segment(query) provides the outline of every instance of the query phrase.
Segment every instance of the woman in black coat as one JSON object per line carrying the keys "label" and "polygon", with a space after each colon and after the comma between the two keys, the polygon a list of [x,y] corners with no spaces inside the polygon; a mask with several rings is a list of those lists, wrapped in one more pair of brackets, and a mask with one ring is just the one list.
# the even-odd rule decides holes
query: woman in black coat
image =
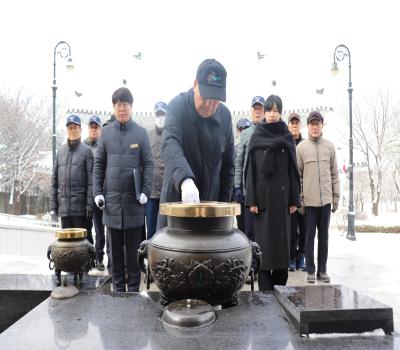
{"label": "woman in black coat", "polygon": [[267,98],[265,106],[265,120],[257,126],[249,142],[248,151],[246,190],[246,204],[255,215],[254,226],[256,241],[261,246],[262,256],[262,265],[258,277],[259,290],[273,290],[275,285],[286,285],[288,274],[290,243],[290,214],[294,212],[300,204],[300,189],[299,174],[297,168],[295,142],[285,123],[281,120],[282,108],[282,102],[279,96],[272,95]]}

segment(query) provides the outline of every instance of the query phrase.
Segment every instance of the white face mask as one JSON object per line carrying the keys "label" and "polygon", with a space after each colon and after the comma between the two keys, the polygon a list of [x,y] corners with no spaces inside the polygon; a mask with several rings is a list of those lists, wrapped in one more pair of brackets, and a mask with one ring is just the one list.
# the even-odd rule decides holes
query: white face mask
{"label": "white face mask", "polygon": [[165,117],[163,116],[159,116],[155,118],[155,123],[156,127],[160,128],[160,129],[164,127],[165,119]]}

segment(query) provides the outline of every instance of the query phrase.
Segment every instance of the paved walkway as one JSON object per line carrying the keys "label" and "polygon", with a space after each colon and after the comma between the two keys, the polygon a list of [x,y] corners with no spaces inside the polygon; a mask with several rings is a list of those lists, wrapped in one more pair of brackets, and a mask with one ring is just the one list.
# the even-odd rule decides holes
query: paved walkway
{"label": "paved walkway", "polygon": [[[344,284],[356,290],[360,293],[374,298],[392,307],[394,311],[396,337],[400,334],[400,280],[399,265],[400,234],[385,234],[367,233],[357,234],[357,241],[350,241],[345,238],[345,234],[337,231],[331,231],[330,242],[330,248],[328,264],[328,272],[331,277],[331,283]],[[0,274],[49,274],[53,273],[48,269],[48,261],[45,255],[47,246],[43,250],[43,257],[36,257],[4,255],[0,255]],[[289,272],[289,285],[305,284],[305,273],[300,271]],[[152,283],[151,290],[156,290],[156,286]],[[250,286],[246,285],[244,289],[249,290]],[[143,284],[141,289],[145,288]]]}

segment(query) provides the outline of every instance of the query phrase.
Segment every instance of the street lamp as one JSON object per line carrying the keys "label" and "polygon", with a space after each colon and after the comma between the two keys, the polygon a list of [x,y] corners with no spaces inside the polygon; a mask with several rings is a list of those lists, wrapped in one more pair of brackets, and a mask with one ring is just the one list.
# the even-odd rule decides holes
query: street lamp
{"label": "street lamp", "polygon": [[353,139],[352,132],[353,134],[352,119],[352,93],[353,91],[351,77],[351,60],[350,51],[346,45],[340,44],[335,48],[333,57],[333,61],[331,71],[333,75],[336,75],[338,72],[337,60],[339,62],[343,61],[348,56],[349,80],[348,85],[349,107],[349,125],[350,129],[349,140],[349,165],[348,169],[349,175],[349,198],[348,221],[348,230],[346,238],[355,241],[356,239],[354,225],[355,216],[353,196],[353,190],[354,186],[353,179],[353,171],[354,167],[353,160]]}
{"label": "street lamp", "polygon": [[67,59],[67,63],[66,66],[68,71],[73,70],[73,64],[71,56],[71,49],[69,44],[65,41],[61,41],[56,44],[54,49],[53,66],[53,83],[52,88],[53,94],[52,99],[53,97],[53,122],[52,145],[52,152],[53,168],[55,163],[56,157],[56,92],[57,88],[56,83],[56,61],[57,55],[64,59]]}

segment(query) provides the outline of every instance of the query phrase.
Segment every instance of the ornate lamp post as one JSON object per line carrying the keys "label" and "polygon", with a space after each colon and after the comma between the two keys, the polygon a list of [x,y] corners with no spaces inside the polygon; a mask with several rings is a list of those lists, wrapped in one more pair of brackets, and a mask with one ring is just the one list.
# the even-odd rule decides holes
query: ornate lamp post
{"label": "ornate lamp post", "polygon": [[337,75],[338,71],[337,61],[342,62],[347,56],[349,64],[348,63],[349,73],[348,91],[349,101],[349,125],[350,129],[349,140],[349,165],[348,169],[349,175],[349,198],[348,221],[348,230],[346,238],[350,240],[356,240],[354,225],[355,216],[353,194],[354,183],[353,182],[353,172],[354,168],[353,159],[353,138],[352,115],[352,93],[353,91],[351,77],[351,60],[350,51],[346,45],[340,44],[335,48],[333,58],[333,62],[331,71],[333,75]]}
{"label": "ornate lamp post", "polygon": [[56,60],[58,55],[63,59],[67,59],[67,64],[66,66],[68,70],[73,70],[73,64],[71,56],[71,49],[68,43],[64,41],[59,41],[56,45],[54,49],[53,66],[53,83],[52,88],[53,94],[52,99],[53,97],[53,121],[52,144],[52,152],[53,168],[56,158],[56,92],[57,88],[56,81]]}

